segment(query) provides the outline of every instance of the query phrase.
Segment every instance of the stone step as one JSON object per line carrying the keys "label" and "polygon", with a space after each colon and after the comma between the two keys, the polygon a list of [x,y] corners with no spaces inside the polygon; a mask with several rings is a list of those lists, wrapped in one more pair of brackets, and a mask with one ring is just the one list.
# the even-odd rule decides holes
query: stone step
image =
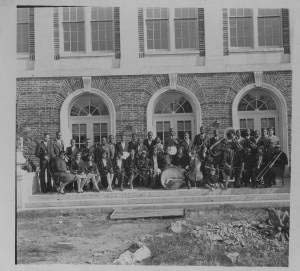
{"label": "stone step", "polygon": [[149,209],[158,208],[162,208],[170,209],[174,208],[195,209],[203,209],[207,210],[210,208],[215,208],[219,206],[232,206],[232,208],[268,208],[272,207],[276,208],[283,207],[290,207],[290,199],[273,199],[271,200],[262,200],[240,201],[224,201],[210,202],[178,203],[167,203],[163,204],[159,203],[149,204],[139,204],[131,205],[133,204],[125,205],[101,205],[103,206],[96,205],[74,206],[56,206],[52,207],[46,206],[27,207],[21,211],[39,210],[43,210],[60,209],[58,210],[67,209],[77,209],[81,208],[88,209],[100,209],[104,213],[108,213],[112,212],[117,208],[130,208],[133,212],[140,209],[144,209],[151,208]]}
{"label": "stone step", "polygon": [[129,208],[128,209],[120,208],[119,208],[114,210],[112,214],[110,215],[110,219],[130,219],[139,218],[160,217],[183,217],[184,215],[184,209],[180,209],[158,208],[152,208],[148,209],[144,208],[134,210]]}
{"label": "stone step", "polygon": [[111,206],[118,205],[122,206],[126,205],[151,204],[176,204],[205,202],[222,202],[241,201],[245,201],[278,200],[289,200],[291,194],[287,193],[277,193],[273,194],[254,194],[232,195],[204,195],[176,196],[154,197],[119,198],[112,198],[108,199],[99,197],[95,198],[59,198],[54,198],[42,201],[32,201],[28,202],[25,206],[27,208],[38,208],[61,207],[65,207],[98,206]]}
{"label": "stone step", "polygon": [[112,192],[101,191],[99,192],[87,192],[79,194],[77,193],[71,193],[61,194],[55,193],[41,194],[37,194],[30,196],[29,201],[44,201],[56,199],[58,200],[63,199],[84,199],[101,198],[105,199],[120,198],[134,198],[143,197],[141,198],[149,197],[188,196],[211,195],[232,195],[255,194],[262,194],[285,193],[291,192],[288,186],[284,186],[282,187],[260,188],[256,189],[250,188],[230,188],[226,190],[219,189],[212,191],[202,188],[198,189],[194,189],[162,190],[141,190],[137,189],[131,190],[127,189],[123,191],[115,190]]}

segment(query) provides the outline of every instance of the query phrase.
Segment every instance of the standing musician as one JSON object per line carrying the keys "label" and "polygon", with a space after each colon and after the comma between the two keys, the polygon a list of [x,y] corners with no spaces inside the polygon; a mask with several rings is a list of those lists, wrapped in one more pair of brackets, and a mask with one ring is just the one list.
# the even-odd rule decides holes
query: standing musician
{"label": "standing musician", "polygon": [[160,154],[158,153],[158,149],[155,147],[153,150],[153,154],[151,158],[150,157],[151,173],[152,173],[150,178],[151,178],[150,188],[156,188],[158,185],[160,179],[161,171],[161,170],[164,166],[164,160],[162,154]]}
{"label": "standing musician", "polygon": [[[153,138],[153,134],[150,130],[147,134],[147,140],[146,138],[143,142],[143,144],[146,148],[148,153],[148,156],[151,157],[152,155],[155,144],[155,140]],[[141,155],[143,150],[141,148]]]}
{"label": "standing musician", "polygon": [[137,169],[136,164],[137,166],[137,161],[135,153],[135,149],[131,147],[129,155],[125,161],[125,171],[128,178],[129,179],[129,183],[130,189],[133,189],[133,182],[137,175]]}
{"label": "standing musician", "polygon": [[265,154],[266,153],[267,153],[271,144],[270,144],[271,142],[269,138],[267,129],[265,127],[262,132],[262,136],[259,139],[257,143],[258,146],[262,146]]}
{"label": "standing musician", "polygon": [[200,133],[195,136],[193,143],[193,147],[196,151],[201,159],[202,158],[203,158],[204,151],[209,145],[209,138],[204,131],[204,127],[202,125],[200,128]]}
{"label": "standing musician", "polygon": [[246,187],[250,184],[250,180],[251,178],[253,183],[255,181],[252,177],[253,168],[255,168],[255,159],[257,150],[257,146],[253,137],[250,136],[250,129],[246,129],[244,139],[242,143],[244,150],[244,168],[245,170],[243,178],[243,182]]}
{"label": "standing musician", "polygon": [[132,138],[130,142],[128,144],[128,152],[130,153],[132,148],[133,150],[134,148],[136,154],[138,150],[138,144],[139,144],[136,133],[132,133]]}
{"label": "standing musician", "polygon": [[115,139],[113,135],[109,135],[108,140],[108,142],[109,156],[112,160],[115,157],[116,149]]}
{"label": "standing musician", "polygon": [[[85,142],[85,145],[82,146],[80,150],[81,154],[81,156],[82,160],[86,162],[87,160],[88,162],[88,158],[90,154],[94,154],[95,149],[93,145],[92,147],[91,141],[88,137]],[[95,158],[96,160],[96,156],[95,154]]]}
{"label": "standing musician", "polygon": [[74,159],[75,159],[76,155],[79,151],[80,150],[76,147],[76,143],[75,139],[71,139],[70,142],[70,146],[66,148],[67,165],[70,169],[71,163]]}
{"label": "standing musician", "polygon": [[176,132],[171,129],[170,128],[169,137],[165,143],[165,150],[170,156],[171,162],[175,156],[176,152],[177,154],[178,146],[179,144],[177,139],[175,138]]}
{"label": "standing musician", "polygon": [[235,135],[236,135],[233,139],[234,146],[233,144],[234,149],[233,168],[233,175],[235,180],[234,182],[234,186],[236,187],[240,187],[241,185],[242,180],[245,168],[245,152],[242,144],[243,140],[240,135],[240,131],[238,130],[237,130]]}
{"label": "standing musician", "polygon": [[163,155],[164,151],[164,147],[161,141],[160,137],[157,136],[155,139],[155,147],[153,148],[156,148],[158,153],[158,155]]}
{"label": "standing musician", "polygon": [[121,157],[123,157],[123,152],[117,152],[116,156],[114,160],[114,173],[115,179],[118,183],[118,187],[119,186],[121,191],[125,190],[124,189],[124,185],[125,171],[125,160]]}
{"label": "standing musician", "polygon": [[196,151],[194,150],[192,150],[190,154],[189,166],[188,164],[187,169],[187,170],[185,174],[186,176],[186,180],[188,188],[189,190],[191,187],[191,185],[195,186],[196,188],[197,184],[201,185],[203,181],[203,174],[201,170],[201,161]]}
{"label": "standing musician", "polygon": [[261,181],[257,178],[259,178],[259,173],[263,171],[261,170],[266,166],[266,162],[264,156],[263,147],[261,146],[257,148],[257,153],[255,154],[254,167],[253,165],[252,176],[252,186],[255,187],[259,187],[257,186],[261,184]]}
{"label": "standing musician", "polygon": [[226,139],[223,144],[223,154],[221,164],[221,171],[222,175],[221,182],[221,186],[222,188],[227,189],[229,180],[232,179],[233,175],[233,171],[234,153],[235,145],[234,141],[235,131],[231,128],[230,128],[225,131],[225,135]]}
{"label": "standing musician", "polygon": [[213,131],[213,135],[209,140],[209,147],[210,147],[218,141],[220,140],[218,129],[216,129]]}
{"label": "standing musician", "polygon": [[62,138],[62,134],[59,130],[57,133],[56,131],[56,138],[53,142],[52,146],[53,150],[53,157],[55,157],[59,156],[60,152],[63,151],[64,151],[64,144]]}
{"label": "standing musician", "polygon": [[279,145],[279,137],[274,134],[274,130],[273,128],[269,128],[268,130],[268,134],[271,146],[272,147],[276,147],[274,146]]}
{"label": "standing musician", "polygon": [[[50,165],[50,160],[52,156],[52,145],[50,141],[50,136],[48,133],[44,133],[44,140],[41,141],[37,146],[35,152],[35,156],[39,158],[40,160],[40,179],[41,191],[44,193],[53,191],[51,182]],[[47,183],[45,176],[47,173]]]}
{"label": "standing musician", "polygon": [[128,144],[129,143],[125,142],[125,137],[123,133],[120,136],[120,140],[121,141],[117,142],[116,147],[116,153],[121,153],[119,152],[125,153],[123,152],[128,152]]}

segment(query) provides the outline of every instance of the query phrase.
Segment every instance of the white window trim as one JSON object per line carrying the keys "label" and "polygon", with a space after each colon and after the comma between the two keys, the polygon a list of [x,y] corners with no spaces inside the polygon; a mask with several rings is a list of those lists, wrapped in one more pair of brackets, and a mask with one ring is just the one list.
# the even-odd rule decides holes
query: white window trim
{"label": "white window trim", "polygon": [[[198,55],[199,53],[199,48],[193,49],[192,47],[191,49],[187,48],[181,48],[177,49],[175,46],[175,8],[169,8],[168,6],[168,12],[169,16],[168,21],[169,32],[168,49],[148,49],[147,38],[146,11],[147,7],[145,7],[143,13],[144,11],[144,31],[145,55],[153,56],[158,55],[180,55],[178,54],[187,55]],[[199,7],[193,7],[197,9]]]}
{"label": "white window trim", "polygon": [[114,50],[104,51],[94,51],[92,50],[91,29],[91,6],[87,7],[83,7],[84,11],[84,19],[85,41],[85,51],[81,51],[75,52],[64,51],[64,43],[63,22],[63,7],[59,8],[59,32],[60,54],[60,58],[66,58],[87,57],[112,57],[115,55]]}
{"label": "white window trim", "polygon": [[[280,47],[276,46],[259,46],[258,43],[258,8],[252,8],[253,14],[253,47],[231,47],[230,38],[230,14],[228,17],[228,37],[229,49],[229,53],[250,53],[269,52],[283,52],[284,50],[283,45],[282,43]],[[230,8],[228,8],[228,12],[230,13]]]}

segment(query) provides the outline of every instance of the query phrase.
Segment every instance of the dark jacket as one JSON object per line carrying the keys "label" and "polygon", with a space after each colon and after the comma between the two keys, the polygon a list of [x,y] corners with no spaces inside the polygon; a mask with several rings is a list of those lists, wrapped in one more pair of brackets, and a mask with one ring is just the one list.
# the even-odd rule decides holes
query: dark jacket
{"label": "dark jacket", "polygon": [[186,155],[187,154],[192,150],[193,144],[191,140],[190,140],[189,144],[184,140],[183,139],[180,143],[180,146],[183,147],[183,151]]}
{"label": "dark jacket", "polygon": [[196,148],[200,146],[204,146],[208,147],[209,143],[209,138],[205,133],[204,138],[203,137],[202,139],[200,134],[198,134],[194,137],[193,146],[193,147],[197,147]]}
{"label": "dark jacket", "polygon": [[109,173],[113,173],[113,164],[111,160],[111,159],[108,158],[107,160],[106,167],[104,164],[102,159],[99,160],[97,164],[100,175],[104,176],[108,174]]}
{"label": "dark jacket", "polygon": [[149,157],[150,156],[152,156],[154,147],[155,147],[155,140],[152,140],[150,144],[149,145],[148,139],[148,138],[143,141],[143,144],[147,149]]}
{"label": "dark jacket", "polygon": [[137,169],[137,160],[134,156],[133,160],[130,155],[125,161],[125,169],[127,174],[130,175],[134,173],[136,173]]}
{"label": "dark jacket", "polygon": [[116,153],[123,152],[128,152],[128,144],[129,143],[125,142],[125,146],[124,149],[121,143],[122,142],[118,142],[116,145]]}
{"label": "dark jacket", "polygon": [[70,169],[72,173],[76,174],[80,174],[85,173],[87,172],[86,167],[86,165],[84,161],[82,160],[80,160],[78,164],[75,159],[74,161],[72,161],[71,165],[71,169]]}
{"label": "dark jacket", "polygon": [[56,139],[52,144],[52,146],[53,156],[57,157],[61,151],[64,151],[64,144],[62,140],[61,139],[61,143],[59,143]]}
{"label": "dark jacket", "polygon": [[47,142],[47,145],[45,145],[44,141],[41,141],[37,146],[35,150],[35,154],[40,160],[44,160],[48,158],[49,161],[52,156],[52,145],[50,141]]}
{"label": "dark jacket", "polygon": [[131,141],[128,143],[128,152],[130,152],[133,148],[135,151],[136,154],[138,150],[138,141],[136,140],[135,142]]}
{"label": "dark jacket", "polygon": [[86,173],[90,173],[94,174],[99,175],[99,170],[98,172],[97,164],[94,162],[93,162],[90,164],[88,160],[85,164]]}
{"label": "dark jacket", "polygon": [[70,163],[75,159],[77,154],[79,151],[79,150],[75,145],[75,147],[72,151],[72,146],[70,146],[66,148],[66,156],[67,156],[69,160],[68,164],[72,164]]}

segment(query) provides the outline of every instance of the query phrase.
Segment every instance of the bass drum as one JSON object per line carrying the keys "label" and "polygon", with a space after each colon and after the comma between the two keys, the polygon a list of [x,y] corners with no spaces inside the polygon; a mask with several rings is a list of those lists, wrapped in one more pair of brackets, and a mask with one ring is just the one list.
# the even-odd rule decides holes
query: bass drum
{"label": "bass drum", "polygon": [[172,190],[177,189],[181,187],[185,184],[185,180],[184,169],[179,167],[172,166],[167,168],[162,172],[161,177],[161,184],[165,189]]}

